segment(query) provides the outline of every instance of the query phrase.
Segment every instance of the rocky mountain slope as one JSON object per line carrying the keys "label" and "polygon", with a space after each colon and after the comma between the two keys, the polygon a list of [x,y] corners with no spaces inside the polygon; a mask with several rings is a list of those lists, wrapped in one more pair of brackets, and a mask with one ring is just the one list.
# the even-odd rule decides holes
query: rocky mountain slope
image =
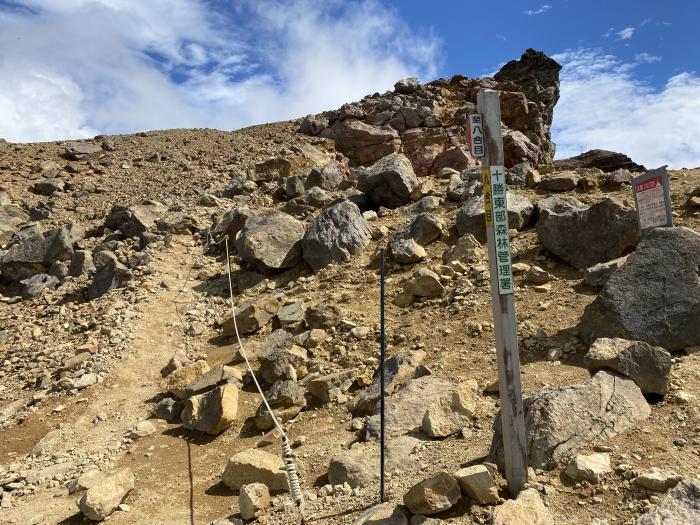
{"label": "rocky mountain slope", "polygon": [[[209,130],[166,130],[72,142],[0,145],[0,523],[79,523],[108,519],[115,524],[228,523],[299,523],[282,466],[280,441],[238,351],[230,308],[225,245],[230,247],[237,326],[277,416],[285,423],[302,484],[307,523],[691,524],[700,521],[700,170],[670,171],[674,228],[658,229],[640,238],[629,180],[640,167],[624,155],[598,151],[556,162],[549,129],[558,94],[558,64],[530,49],[491,79],[455,77],[421,85],[411,78],[397,82],[395,90],[302,119],[228,132]],[[505,491],[494,340],[479,169],[465,148],[463,123],[479,88],[501,89],[517,311],[531,481],[516,500]],[[378,424],[379,250],[387,255],[387,504],[378,508]]]}

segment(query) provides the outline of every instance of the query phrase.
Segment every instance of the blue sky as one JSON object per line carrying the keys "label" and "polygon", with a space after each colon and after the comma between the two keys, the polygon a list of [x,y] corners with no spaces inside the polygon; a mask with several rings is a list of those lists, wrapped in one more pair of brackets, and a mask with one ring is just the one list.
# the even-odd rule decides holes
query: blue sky
{"label": "blue sky", "polygon": [[[623,151],[647,166],[700,167],[700,46],[696,39],[700,2],[689,0],[650,1],[610,0],[483,1],[324,0],[0,0],[0,137],[20,142],[86,137],[99,133],[121,133],[175,127],[209,127],[229,130],[253,124],[293,118],[335,107],[371,92],[389,90],[397,79],[414,75],[426,81],[459,73],[478,77],[494,72],[506,61],[519,57],[527,46],[545,51],[562,63],[562,97],[555,111],[553,134],[559,158],[597,147]],[[661,141],[658,129],[674,139]]]}

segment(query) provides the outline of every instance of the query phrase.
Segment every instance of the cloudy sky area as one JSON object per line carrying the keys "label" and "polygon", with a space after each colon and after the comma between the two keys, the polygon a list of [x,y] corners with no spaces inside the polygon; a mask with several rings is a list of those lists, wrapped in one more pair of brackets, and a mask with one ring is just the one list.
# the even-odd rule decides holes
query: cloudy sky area
{"label": "cloudy sky area", "polygon": [[646,166],[700,167],[700,46],[692,41],[700,9],[693,0],[673,0],[673,11],[651,0],[549,0],[545,3],[516,0],[501,1],[498,11],[483,2],[443,1],[438,9],[430,2],[399,0],[0,0],[0,137],[17,142],[53,140],[174,127],[205,127],[229,130],[253,124],[293,118],[331,108],[373,92],[389,90],[397,79],[415,75],[425,81],[458,73],[482,77],[530,47],[541,49],[562,63],[562,95],[556,109],[553,131],[560,159],[595,147],[623,151]]}

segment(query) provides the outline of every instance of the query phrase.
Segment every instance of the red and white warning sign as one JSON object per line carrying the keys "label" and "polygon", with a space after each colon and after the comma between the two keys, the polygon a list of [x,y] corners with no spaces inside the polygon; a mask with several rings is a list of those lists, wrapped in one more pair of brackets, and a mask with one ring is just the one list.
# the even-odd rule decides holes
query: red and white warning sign
{"label": "red and white warning sign", "polygon": [[485,156],[485,150],[482,115],[477,113],[468,115],[467,132],[467,141],[470,147],[472,155],[477,158]]}
{"label": "red and white warning sign", "polygon": [[652,176],[647,176],[633,181],[635,197],[636,201],[640,227],[643,230],[649,228],[668,225],[669,219],[669,208],[665,191],[664,174],[648,174]]}

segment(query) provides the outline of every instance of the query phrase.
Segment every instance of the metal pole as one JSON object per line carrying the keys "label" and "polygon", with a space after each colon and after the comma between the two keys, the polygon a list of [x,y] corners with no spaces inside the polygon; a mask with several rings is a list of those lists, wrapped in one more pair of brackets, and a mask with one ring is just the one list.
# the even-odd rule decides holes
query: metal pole
{"label": "metal pole", "polygon": [[382,504],[385,500],[385,490],[384,486],[385,476],[385,385],[384,372],[385,350],[385,252],[381,249],[380,256],[380,497]]}
{"label": "metal pole", "polygon": [[[477,107],[483,118],[486,143],[486,155],[483,159],[484,197],[492,298],[501,407],[501,419],[504,448],[505,474],[510,494],[516,496],[527,481],[527,452],[521,384],[517,329],[510,263],[510,243],[507,231],[507,187],[505,183],[504,156],[501,131],[500,92],[492,90],[482,90],[477,97]],[[501,215],[496,218],[493,196],[496,184],[503,191],[499,203]],[[501,283],[501,266],[505,266],[506,282]],[[498,221],[505,231],[495,232]],[[501,244],[497,249],[497,236]],[[500,260],[501,253],[506,260]]]}

